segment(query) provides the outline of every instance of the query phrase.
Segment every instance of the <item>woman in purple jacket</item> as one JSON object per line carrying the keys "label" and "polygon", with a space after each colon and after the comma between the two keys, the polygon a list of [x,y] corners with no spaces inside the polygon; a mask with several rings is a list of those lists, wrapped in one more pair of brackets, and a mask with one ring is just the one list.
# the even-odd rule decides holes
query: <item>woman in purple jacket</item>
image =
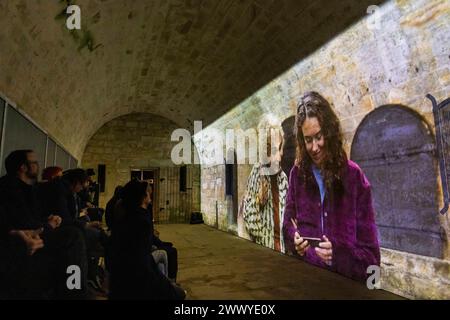
{"label": "woman in purple jacket", "polygon": [[[296,164],[290,172],[289,186],[283,224],[283,230],[287,251],[300,256],[307,262],[339,273],[356,280],[364,281],[367,277],[367,266],[380,264],[380,253],[369,182],[357,164],[349,160],[343,148],[343,139],[339,121],[326,99],[316,92],[308,92],[302,98],[297,110],[296,123],[297,153]],[[321,238],[318,247],[312,240],[308,241],[304,237]]]}

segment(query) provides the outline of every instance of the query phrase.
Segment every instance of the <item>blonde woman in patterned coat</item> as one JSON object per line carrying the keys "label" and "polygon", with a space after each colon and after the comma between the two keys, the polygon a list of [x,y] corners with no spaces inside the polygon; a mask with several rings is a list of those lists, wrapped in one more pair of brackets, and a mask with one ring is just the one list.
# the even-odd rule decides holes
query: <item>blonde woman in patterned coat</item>
{"label": "blonde woman in patterned coat", "polygon": [[[277,152],[271,157],[268,165],[255,164],[248,179],[247,187],[247,191],[243,201],[242,211],[242,215],[246,230],[251,239],[257,243],[284,253],[285,249],[282,227],[286,196],[288,187],[288,179],[285,173],[281,169],[280,165],[282,153],[283,139],[280,126],[270,126],[265,128],[275,129],[280,138],[277,148]],[[270,135],[269,133],[267,144],[267,150],[272,150]],[[269,166],[276,170],[268,170]]]}

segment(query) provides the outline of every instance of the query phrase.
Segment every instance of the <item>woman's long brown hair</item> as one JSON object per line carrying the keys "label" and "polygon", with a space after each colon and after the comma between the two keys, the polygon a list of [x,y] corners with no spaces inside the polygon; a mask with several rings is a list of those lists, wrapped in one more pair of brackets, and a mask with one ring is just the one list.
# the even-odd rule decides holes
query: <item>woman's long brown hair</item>
{"label": "woman's long brown hair", "polygon": [[305,141],[302,130],[302,126],[307,118],[317,118],[325,141],[324,146],[325,155],[324,160],[320,167],[323,177],[326,189],[330,196],[344,194],[343,178],[348,158],[343,147],[343,136],[339,120],[330,105],[328,101],[317,92],[307,92],[302,97],[297,109],[295,124],[295,132],[297,144],[296,164],[300,167],[299,174],[304,176],[303,177],[306,184],[307,178],[306,173],[311,171],[312,160],[307,151]]}

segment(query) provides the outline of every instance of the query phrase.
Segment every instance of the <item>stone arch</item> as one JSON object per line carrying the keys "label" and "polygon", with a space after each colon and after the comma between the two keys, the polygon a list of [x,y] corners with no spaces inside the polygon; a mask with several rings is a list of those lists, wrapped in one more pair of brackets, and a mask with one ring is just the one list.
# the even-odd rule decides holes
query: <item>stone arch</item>
{"label": "stone arch", "polygon": [[[95,168],[100,164],[106,165],[106,191],[100,195],[100,202],[103,207],[111,197],[116,186],[125,184],[130,180],[132,172],[137,170],[150,171],[154,172],[155,191],[155,198],[160,200],[155,202],[153,207],[155,218],[161,222],[186,221],[193,211],[200,211],[200,166],[194,163],[187,165],[186,180],[187,185],[184,191],[180,191],[180,166],[175,165],[171,159],[172,148],[180,142],[171,140],[171,133],[180,127],[168,118],[148,113],[132,113],[115,118],[103,125],[91,138],[87,144],[82,161],[82,166]],[[196,147],[192,148],[191,162],[195,160]]]}
{"label": "stone arch", "polygon": [[429,127],[419,114],[407,107],[400,105],[385,105],[374,110],[365,117],[357,129],[351,148],[351,159],[359,164],[371,183],[379,235],[382,247],[428,256],[442,257],[443,249],[443,238],[438,216],[439,212],[437,197],[438,188],[436,174],[437,174],[435,148],[435,140]]}

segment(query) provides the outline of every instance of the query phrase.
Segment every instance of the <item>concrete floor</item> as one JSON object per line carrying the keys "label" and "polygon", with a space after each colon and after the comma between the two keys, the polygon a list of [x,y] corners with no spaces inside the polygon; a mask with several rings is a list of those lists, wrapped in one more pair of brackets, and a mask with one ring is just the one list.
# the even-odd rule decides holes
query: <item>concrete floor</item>
{"label": "concrete floor", "polygon": [[205,225],[168,224],[156,226],[163,241],[171,241],[177,247],[179,255],[179,272],[177,281],[188,291],[188,299],[328,299],[402,299],[400,297],[382,290],[368,290],[365,285],[345,278],[335,273],[315,267],[291,257],[286,256],[269,249]]}

